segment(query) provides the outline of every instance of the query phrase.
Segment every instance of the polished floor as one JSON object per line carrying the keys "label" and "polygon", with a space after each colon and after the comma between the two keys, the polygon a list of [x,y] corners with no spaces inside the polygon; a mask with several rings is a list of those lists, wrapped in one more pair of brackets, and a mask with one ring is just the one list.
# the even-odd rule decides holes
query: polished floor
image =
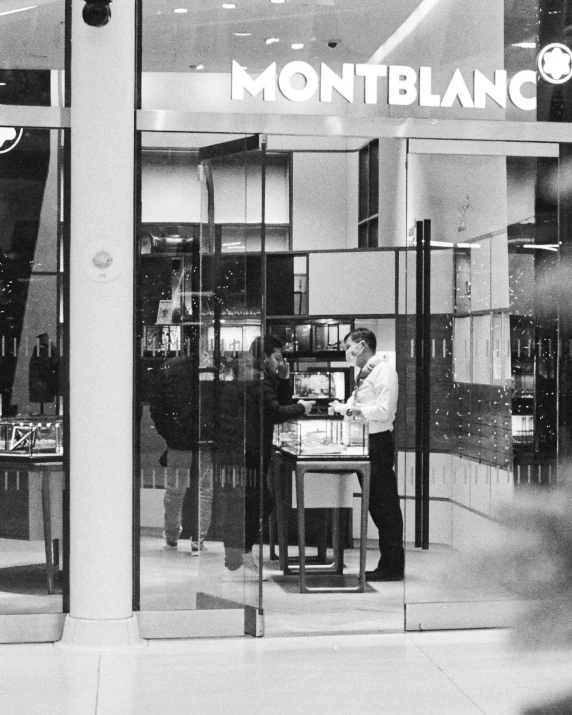
{"label": "polished floor", "polygon": [[507,631],[459,631],[435,633],[274,637],[150,642],[145,649],[121,652],[89,652],[50,645],[0,645],[0,714],[5,715],[156,715],[267,715],[310,715],[518,715],[524,707],[554,697],[571,687],[572,654],[519,655],[510,650]]}

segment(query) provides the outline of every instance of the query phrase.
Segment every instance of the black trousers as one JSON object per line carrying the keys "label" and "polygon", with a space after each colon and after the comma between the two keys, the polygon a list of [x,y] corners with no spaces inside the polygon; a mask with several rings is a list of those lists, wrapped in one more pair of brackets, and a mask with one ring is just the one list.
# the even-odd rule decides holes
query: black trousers
{"label": "black trousers", "polygon": [[394,456],[393,435],[391,431],[369,434],[370,482],[370,495],[369,512],[379,532],[379,545],[381,556],[380,565],[392,567],[399,569],[403,568],[403,520],[398,493],[397,480],[394,468]]}
{"label": "black trousers", "polygon": [[[260,474],[258,457],[247,454],[243,462],[248,468],[248,478],[241,483],[233,485],[229,484],[222,488],[221,495],[221,518],[223,525],[223,541],[225,549],[226,565],[232,568],[238,567],[242,562],[242,554],[247,551],[251,551],[253,546],[259,541],[260,493]],[[270,465],[270,459],[265,459],[263,466],[263,522],[265,522],[274,509],[274,499],[267,485],[267,472]]]}

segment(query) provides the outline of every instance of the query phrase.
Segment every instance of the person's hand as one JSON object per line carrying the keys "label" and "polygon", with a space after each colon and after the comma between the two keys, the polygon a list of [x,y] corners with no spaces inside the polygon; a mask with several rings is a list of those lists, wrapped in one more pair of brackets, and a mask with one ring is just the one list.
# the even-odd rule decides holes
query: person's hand
{"label": "person's hand", "polygon": [[315,401],[302,400],[298,400],[298,404],[304,405],[303,406],[305,410],[305,416],[307,416],[310,414],[311,410],[315,403]]}
{"label": "person's hand", "polygon": [[364,415],[359,407],[352,407],[350,411],[348,411],[348,416],[349,416],[353,419],[362,420],[364,419]]}
{"label": "person's hand", "polygon": [[329,403],[329,407],[333,410],[334,413],[336,413],[344,415],[347,410],[345,403],[342,403],[338,400],[333,400],[333,401]]}

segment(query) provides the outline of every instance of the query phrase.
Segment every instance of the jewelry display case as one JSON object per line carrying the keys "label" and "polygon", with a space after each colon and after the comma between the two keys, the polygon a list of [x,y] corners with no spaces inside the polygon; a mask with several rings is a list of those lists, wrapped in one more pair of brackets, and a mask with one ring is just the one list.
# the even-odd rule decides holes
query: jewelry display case
{"label": "jewelry display case", "polygon": [[299,457],[328,457],[326,458],[368,457],[368,428],[367,423],[354,420],[343,420],[334,417],[313,419],[311,418],[293,419],[275,427],[274,436],[274,445],[283,451]]}
{"label": "jewelry display case", "polygon": [[15,458],[21,458],[38,459],[63,455],[63,417],[39,417],[13,418],[0,418],[0,456]]}

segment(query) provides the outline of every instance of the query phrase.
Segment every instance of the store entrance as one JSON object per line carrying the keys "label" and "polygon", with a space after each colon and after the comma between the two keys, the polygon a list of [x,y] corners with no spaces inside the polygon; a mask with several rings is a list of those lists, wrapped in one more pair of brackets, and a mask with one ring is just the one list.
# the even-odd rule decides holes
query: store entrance
{"label": "store entrance", "polygon": [[[382,599],[374,586],[362,584],[366,557],[376,560],[376,528],[361,519],[361,488],[355,473],[367,466],[367,434],[347,434],[342,421],[327,414],[329,401],[348,399],[354,386],[354,373],[345,360],[344,337],[359,326],[376,332],[384,359],[395,365],[396,287],[396,248],[379,248],[377,235],[378,149],[376,142],[286,137],[235,136],[143,133],[138,272],[138,473],[135,536],[138,570],[137,607],[144,637],[261,634],[263,614],[266,634],[398,630],[403,628],[403,582],[385,584]],[[261,544],[246,544],[249,517],[266,500],[251,498],[250,432],[262,424],[252,412],[252,401],[257,399],[256,343],[266,336],[276,339],[289,370],[288,393],[278,396],[282,404],[315,403],[309,418],[278,420],[272,447],[275,453],[266,481],[277,505],[261,532]],[[279,454],[293,456],[298,429],[302,442],[313,441],[316,478],[308,475],[304,513],[308,587],[319,591],[301,594],[298,565],[300,532],[294,481],[286,459],[278,470]],[[189,403],[188,444],[173,442],[181,399]],[[232,535],[240,534],[248,564],[231,571]],[[346,447],[352,454],[352,469],[339,469]],[[176,373],[192,386],[188,395],[175,381]],[[172,535],[168,530],[171,518],[179,519],[181,530]]]}
{"label": "store entrance", "polygon": [[[137,325],[139,477],[136,487],[137,606],[145,637],[214,635],[367,632],[404,629],[414,629],[507,626],[521,596],[471,570],[471,549],[500,533],[497,508],[529,485],[547,487],[558,482],[558,452],[566,435],[558,404],[558,378],[565,366],[558,351],[564,335],[555,303],[544,299],[559,270],[559,146],[545,143],[201,134],[142,133]],[[394,433],[395,462],[406,549],[405,581],[363,583],[363,570],[377,567],[379,533],[371,518],[361,522],[362,489],[356,474],[369,464],[367,428],[359,431],[329,413],[330,402],[348,400],[356,385],[357,372],[345,360],[346,335],[361,327],[377,336],[377,356],[398,375],[399,391]],[[261,387],[265,335],[276,339],[289,372],[283,404],[313,401],[311,415],[276,421],[271,464],[264,482],[264,392]],[[169,443],[169,428],[161,424],[156,397],[170,364],[186,364],[190,382],[189,445]],[[182,391],[168,379],[163,422],[172,421]],[[258,544],[245,538],[253,513],[263,526]],[[268,519],[261,487],[266,482],[276,505]],[[168,518],[175,516],[183,531],[168,539]],[[300,577],[301,533],[305,539],[306,579]],[[259,463],[252,464],[252,431],[259,440]],[[304,487],[303,531],[300,522],[300,486]],[[230,564],[238,546],[240,559]]]}

